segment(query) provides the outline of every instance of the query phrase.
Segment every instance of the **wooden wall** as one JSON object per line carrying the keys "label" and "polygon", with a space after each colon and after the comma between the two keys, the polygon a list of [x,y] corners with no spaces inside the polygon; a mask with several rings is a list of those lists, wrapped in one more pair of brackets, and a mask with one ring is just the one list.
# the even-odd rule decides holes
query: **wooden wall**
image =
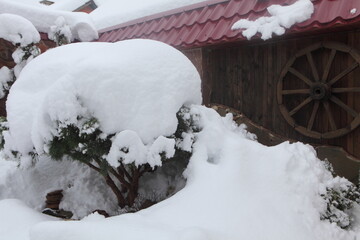
{"label": "wooden wall", "polygon": [[[202,48],[202,55],[203,61],[202,72],[204,85],[212,90],[203,93],[209,96],[210,102],[224,104],[239,110],[254,122],[278,134],[292,139],[315,144],[325,144],[343,147],[347,151],[360,159],[360,126],[345,136],[329,139],[316,139],[305,136],[296,131],[284,118],[280,111],[276,96],[277,92],[277,86],[281,72],[288,60],[300,50],[318,42],[327,41],[333,41],[345,44],[360,51],[360,31],[347,31],[315,36],[310,36],[301,38],[253,43],[243,43],[233,46],[225,46],[217,48]],[[355,60],[347,54],[338,52],[330,69],[329,75],[335,76],[352,64]],[[331,109],[337,127],[346,127],[352,120],[348,113],[333,103]],[[360,87],[360,66],[357,69],[342,79],[336,84],[336,88],[347,87]],[[319,107],[319,115],[315,118],[314,129],[327,132],[330,128],[330,124],[325,108]],[[360,113],[360,93],[338,94],[338,96],[342,101],[356,111]],[[312,53],[316,67],[321,75],[330,56],[331,50],[323,52],[319,50]],[[294,68],[302,71],[305,76],[312,78],[312,71],[306,56],[298,59],[294,62]],[[290,89],[305,88],[306,84],[291,74],[286,74],[284,88]],[[293,116],[301,124],[306,124],[311,114],[314,103],[310,103]],[[283,98],[286,105],[290,110],[304,101],[304,96],[297,95]]]}

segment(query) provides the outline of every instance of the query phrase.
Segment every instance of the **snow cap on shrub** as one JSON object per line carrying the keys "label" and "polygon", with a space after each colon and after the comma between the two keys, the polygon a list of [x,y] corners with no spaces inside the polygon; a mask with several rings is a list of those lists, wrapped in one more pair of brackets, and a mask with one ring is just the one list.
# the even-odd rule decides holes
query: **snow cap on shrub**
{"label": "snow cap on shrub", "polygon": [[7,103],[8,118],[10,131],[6,138],[14,144],[5,148],[18,151],[24,155],[32,151],[34,147],[39,154],[45,150],[44,145],[58,134],[56,130],[56,124],[77,124],[79,116],[87,117],[92,116],[98,120],[101,131],[107,134],[113,134],[126,130],[131,130],[137,133],[144,144],[150,143],[160,136],[169,136],[175,132],[177,125],[176,113],[183,104],[201,104],[200,76],[192,63],[179,51],[163,43],[151,40],[128,40],[115,43],[79,43],[67,45],[50,50],[35,59],[24,68],[19,78],[11,88]]}

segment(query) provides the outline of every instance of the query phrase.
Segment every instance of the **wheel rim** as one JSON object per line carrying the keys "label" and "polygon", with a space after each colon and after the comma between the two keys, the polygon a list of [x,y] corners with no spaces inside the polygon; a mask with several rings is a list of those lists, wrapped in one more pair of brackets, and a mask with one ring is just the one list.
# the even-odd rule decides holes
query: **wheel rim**
{"label": "wheel rim", "polygon": [[[346,81],[342,79],[351,79],[350,75],[360,66],[360,56],[358,52],[344,44],[333,42],[322,42],[310,46],[297,52],[287,63],[281,73],[277,87],[277,99],[280,111],[287,122],[297,131],[306,136],[319,139],[329,139],[339,137],[347,134],[360,125],[360,114],[352,106],[342,99],[346,99],[355,94],[360,93],[360,86],[354,86],[353,82],[350,86],[342,86],[341,84],[348,84],[350,80]],[[349,59],[345,67],[334,66],[334,60],[338,54]],[[346,124],[340,124],[335,117],[338,111],[342,112],[342,116],[346,116]],[[310,68],[299,67],[295,67],[298,62],[307,63]],[[333,69],[339,68],[338,73]],[[290,87],[291,84],[299,87]],[[323,122],[327,126],[321,126]],[[308,71],[307,75],[303,71]],[[319,63],[323,60],[324,64]]]}

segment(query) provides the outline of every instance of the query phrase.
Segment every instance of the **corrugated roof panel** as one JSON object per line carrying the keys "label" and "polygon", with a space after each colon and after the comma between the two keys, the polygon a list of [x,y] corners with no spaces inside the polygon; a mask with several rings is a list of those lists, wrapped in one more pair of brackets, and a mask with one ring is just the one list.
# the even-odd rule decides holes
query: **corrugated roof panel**
{"label": "corrugated roof panel", "polygon": [[146,35],[150,34],[152,32],[158,32],[162,30],[160,29],[159,28],[159,27],[161,19],[155,19],[157,20],[152,20],[148,22],[147,27],[142,31],[144,31],[143,34]]}
{"label": "corrugated roof panel", "polygon": [[169,19],[168,18],[168,22],[165,25],[163,29],[164,31],[168,31],[173,28],[174,28],[174,26],[177,21],[178,17],[175,15],[171,15]]}
{"label": "corrugated roof panel", "polygon": [[223,12],[223,17],[227,19],[232,17],[240,12],[239,8],[240,4],[238,2],[234,1],[230,1],[230,3],[229,1],[227,5],[226,3],[226,6]]}
{"label": "corrugated roof panel", "polygon": [[188,45],[195,41],[198,37],[198,35],[203,27],[204,24],[193,24],[190,28],[188,25],[189,32],[185,38],[183,39],[184,43]]}
{"label": "corrugated roof panel", "polygon": [[212,22],[207,22],[203,27],[199,33],[197,39],[200,42],[204,42],[209,39],[211,35],[214,30],[214,23]]}
{"label": "corrugated roof panel", "polygon": [[117,37],[119,33],[121,30],[119,29],[117,30],[116,30],[113,32],[114,33],[108,36],[108,40],[106,41],[113,42],[117,40]]}
{"label": "corrugated roof panel", "polygon": [[219,40],[225,36],[226,36],[226,34],[231,28],[231,22],[226,19],[222,18],[215,24],[214,23],[214,28],[213,32],[209,38],[211,38],[213,40]]}
{"label": "corrugated roof panel", "polygon": [[195,11],[190,12],[190,14],[187,19],[187,21],[185,21],[185,25],[187,26],[191,26],[195,24],[197,21],[198,15],[199,17],[199,11],[197,10],[193,10]]}
{"label": "corrugated roof panel", "polygon": [[175,15],[176,16],[176,20],[174,20],[173,25],[172,24],[171,28],[181,28],[187,25],[186,22],[187,24],[190,14],[187,14],[187,12],[183,12],[183,13]]}
{"label": "corrugated roof panel", "polygon": [[225,11],[227,4],[220,4],[213,6],[213,10],[211,14],[208,19],[208,21],[218,21],[222,16],[223,18],[223,15]]}
{"label": "corrugated roof panel", "polygon": [[204,7],[204,11],[201,11],[201,12],[197,21],[197,22],[201,24],[204,23],[208,22],[210,15],[211,17],[212,12],[214,9],[214,7],[210,7],[206,6]]}
{"label": "corrugated roof panel", "polygon": [[[116,41],[135,37],[140,38],[148,38],[161,41],[177,47],[191,47],[224,43],[231,41],[242,41],[246,39],[241,34],[241,30],[232,31],[231,27],[238,19],[248,19],[253,20],[263,16],[268,16],[269,14],[266,9],[270,4],[288,5],[293,4],[296,0],[271,0],[266,1],[252,0],[211,0],[181,8],[149,16],[116,26],[105,30],[100,35],[99,41]],[[360,25],[360,0],[312,0],[315,8],[315,12],[310,19],[302,23],[298,24],[287,30],[287,33],[297,34],[308,31],[321,30],[325,30],[341,26],[345,27],[357,23]]]}

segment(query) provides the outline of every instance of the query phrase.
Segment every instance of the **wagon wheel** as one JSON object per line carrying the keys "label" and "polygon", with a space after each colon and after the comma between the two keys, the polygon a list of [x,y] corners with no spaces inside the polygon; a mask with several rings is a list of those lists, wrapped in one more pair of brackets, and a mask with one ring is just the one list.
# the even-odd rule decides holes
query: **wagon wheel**
{"label": "wagon wheel", "polygon": [[[342,136],[354,130],[360,123],[360,116],[358,112],[339,98],[338,94],[347,95],[355,93],[360,93],[360,87],[347,86],[345,87],[338,87],[334,85],[341,82],[342,79],[359,67],[360,61],[360,55],[356,50],[351,48],[346,45],[334,42],[322,42],[313,45],[301,50],[290,59],[282,71],[277,86],[277,99],[281,113],[289,124],[300,133],[309,137],[320,139],[329,139]],[[330,74],[335,56],[340,53],[345,54],[350,58],[352,63],[333,76]],[[334,114],[338,114],[334,110],[335,106],[348,114],[350,121],[346,126],[338,126],[334,118]],[[322,51],[330,51],[330,54],[323,65],[320,70],[316,65],[313,57],[314,51]],[[321,116],[328,122],[329,128],[323,132],[314,130],[314,122],[319,116],[321,107],[324,114]],[[297,70],[293,67],[295,62],[300,57],[306,61],[310,67],[311,73],[311,77],[307,77],[304,71],[307,69]],[[295,89],[288,89],[284,88],[287,74],[290,74],[296,81],[300,81],[299,85],[306,86]],[[284,100],[285,97],[294,97],[301,95],[303,98],[296,105],[289,109]],[[307,112],[307,118],[302,120],[301,125],[295,115],[301,110],[304,111],[305,106],[311,110]]]}

